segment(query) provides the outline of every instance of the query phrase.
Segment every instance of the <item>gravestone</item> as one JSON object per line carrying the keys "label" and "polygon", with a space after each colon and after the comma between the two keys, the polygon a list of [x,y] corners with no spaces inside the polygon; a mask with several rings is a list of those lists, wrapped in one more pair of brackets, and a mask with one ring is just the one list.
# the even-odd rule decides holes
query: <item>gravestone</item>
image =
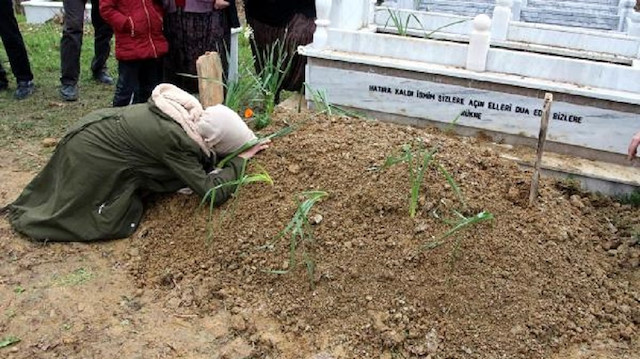
{"label": "gravestone", "polygon": [[[378,33],[380,23],[370,26],[386,9],[367,8],[371,15],[359,25],[334,15],[360,13],[372,3],[367,0],[317,0],[318,18],[317,41],[299,51],[308,58],[306,81],[311,89],[325,92],[329,103],[370,113],[379,118],[419,126],[435,124],[444,127],[452,126],[462,134],[486,133],[495,139],[511,143],[535,145],[539,129],[544,92],[552,92],[555,98],[549,130],[548,149],[581,157],[621,164],[627,163],[625,156],[630,135],[640,129],[640,68],[621,64],[530,51],[526,48],[513,48],[493,45],[491,19],[485,15],[476,16],[465,41],[451,41],[389,33]],[[609,43],[608,38],[629,37],[617,32],[574,30],[568,27],[552,28],[556,32],[566,31],[569,39],[586,32],[598,42]],[[526,24],[517,26],[519,32],[538,31],[548,25]],[[637,41],[629,36],[635,49],[634,54],[638,52]],[[593,5],[604,5],[591,0],[583,3]],[[558,33],[554,37],[566,36]],[[308,92],[307,99],[313,100]]]}

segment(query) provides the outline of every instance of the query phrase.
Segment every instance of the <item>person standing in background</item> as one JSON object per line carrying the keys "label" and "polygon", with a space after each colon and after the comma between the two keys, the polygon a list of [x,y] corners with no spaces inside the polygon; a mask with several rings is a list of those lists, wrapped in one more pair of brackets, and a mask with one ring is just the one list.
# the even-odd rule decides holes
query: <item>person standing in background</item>
{"label": "person standing in background", "polygon": [[113,101],[113,107],[126,106],[132,104],[146,102],[153,90],[162,81],[162,57],[168,52],[168,44],[163,34],[163,8],[159,2],[152,0],[100,0],[100,14],[114,31],[116,40],[116,55],[119,75]]}
{"label": "person standing in background", "polygon": [[[245,0],[245,10],[248,23],[253,30],[252,50],[254,57],[261,60],[255,62],[257,73],[261,72],[264,65],[262,60],[268,57],[265,54],[272,49],[276,41],[284,42],[285,50],[289,56],[293,56],[289,71],[284,80],[280,90],[297,91],[301,90],[304,82],[305,74],[306,59],[297,53],[298,46],[310,44],[313,40],[313,34],[316,28],[315,22],[316,12],[314,0]],[[289,58],[282,63],[289,64]]]}
{"label": "person standing in background", "polygon": [[638,152],[638,148],[640,147],[640,131],[633,136],[629,145],[628,152],[628,158],[631,162],[636,156]]}
{"label": "person standing in background", "polygon": [[190,93],[198,93],[198,79],[181,74],[196,75],[196,62],[199,57],[209,51],[219,52],[225,75],[228,68],[227,54],[230,48],[231,28],[240,27],[235,0],[211,0],[207,1],[195,0],[163,0],[165,8],[164,34],[169,44],[169,52],[165,60],[164,73],[164,81],[171,83]]}
{"label": "person standing in background", "polygon": [[[9,60],[12,72],[16,78],[17,86],[14,96],[18,100],[23,99],[29,96],[34,92],[35,88],[33,81],[33,76],[26,48],[15,17],[12,0],[0,0],[0,37],[7,53]],[[8,89],[8,83],[7,74],[0,62],[0,91]]]}
{"label": "person standing in background", "polygon": [[[61,57],[61,85],[60,94],[65,101],[76,101],[78,97],[78,83],[80,72],[80,58],[83,35],[84,16],[86,0],[63,0],[64,18],[62,36],[60,45]],[[110,52],[110,43],[113,33],[111,28],[100,15],[99,8],[99,0],[91,0],[91,19],[94,30],[94,57],[91,63],[92,76],[97,82],[109,85],[113,85],[113,80],[107,73],[106,63]]]}

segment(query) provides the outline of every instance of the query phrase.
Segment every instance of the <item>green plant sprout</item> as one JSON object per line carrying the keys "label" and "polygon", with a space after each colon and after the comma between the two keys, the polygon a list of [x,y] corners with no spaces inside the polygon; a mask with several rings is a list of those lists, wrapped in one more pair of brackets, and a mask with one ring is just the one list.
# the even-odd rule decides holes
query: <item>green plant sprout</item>
{"label": "green plant sprout", "polygon": [[424,30],[424,28],[421,22],[415,14],[411,13],[406,16],[403,20],[399,11],[394,11],[387,7],[386,9],[381,9],[387,11],[389,16],[385,22],[384,29],[386,30],[390,22],[392,22],[394,27],[397,31],[398,35],[403,36],[408,36],[409,23],[413,18]]}
{"label": "green plant sprout", "polygon": [[284,41],[277,40],[263,52],[256,57],[259,66],[262,70],[258,74],[254,75],[254,80],[262,97],[264,108],[264,112],[255,116],[255,125],[257,129],[263,128],[270,124],[271,120],[271,116],[274,111],[279,95],[279,91],[292,66],[293,59],[295,52],[289,54]]}
{"label": "green plant sprout", "polygon": [[[269,270],[268,273],[279,274],[287,274],[296,264],[296,253],[299,246],[303,246],[303,251],[302,256],[304,261],[311,287],[314,288],[315,261],[306,249],[306,246],[312,244],[314,238],[312,229],[308,219],[308,215],[311,209],[315,204],[328,196],[328,193],[324,191],[307,191],[299,194],[296,199],[297,208],[292,218],[284,229],[277,235],[276,240],[284,236],[289,236],[289,257],[288,268],[284,270]],[[304,201],[300,202],[299,198],[304,198]]]}
{"label": "green plant sprout", "polygon": [[424,176],[437,150],[435,149],[428,151],[424,148],[422,142],[420,142],[419,149],[413,150],[409,144],[402,145],[402,155],[399,157],[388,157],[382,167],[384,169],[399,163],[407,163],[409,171],[410,192],[409,207],[409,214],[411,218],[415,217],[417,209],[419,196],[419,191],[424,178]]}
{"label": "green plant sprout", "polygon": [[239,68],[238,78],[225,84],[226,91],[225,98],[225,105],[237,112],[240,111],[248,105],[260,101],[257,97],[256,85],[254,81],[248,66],[244,65]]}
{"label": "green plant sprout", "polygon": [[445,133],[452,133],[457,125],[460,119],[462,114],[465,111],[462,111],[453,119],[451,123],[450,122],[444,130]]}
{"label": "green plant sprout", "polygon": [[20,339],[14,336],[10,336],[0,339],[0,348],[4,348],[19,342],[21,341]]}
{"label": "green plant sprout", "polygon": [[[466,217],[460,213],[456,211],[453,212],[460,218],[458,222],[454,226],[446,232],[435,239],[427,243],[421,247],[421,250],[432,249],[436,248],[440,246],[445,243],[445,239],[451,236],[464,229],[479,223],[495,219],[492,213],[485,211],[480,212],[472,217]],[[460,240],[459,237],[456,241],[456,246],[458,246]]]}
{"label": "green plant sprout", "polygon": [[367,117],[360,113],[353,111],[346,110],[343,108],[330,103],[327,97],[325,89],[319,89],[317,90],[310,87],[309,84],[305,83],[304,86],[306,90],[310,93],[313,101],[316,108],[316,112],[321,114],[325,113],[329,116],[333,116],[334,113],[341,116],[345,116],[362,119],[367,119]]}
{"label": "green plant sprout", "polygon": [[466,207],[466,202],[460,188],[453,177],[451,175],[439,162],[437,165],[438,169],[443,175],[453,190],[456,196],[461,203],[464,210]]}
{"label": "green plant sprout", "polygon": [[[273,185],[273,181],[266,170],[260,168],[261,172],[253,174],[246,174],[246,166],[249,161],[245,160],[242,167],[240,176],[237,180],[223,183],[216,186],[208,190],[203,197],[200,204],[200,207],[204,205],[209,200],[209,211],[207,221],[208,232],[207,237],[207,241],[210,242],[213,236],[213,232],[214,230],[212,220],[217,191],[226,187],[235,187],[232,197],[236,199],[241,188],[251,183],[259,182]],[[220,226],[226,216],[227,211],[222,211],[218,225]]]}
{"label": "green plant sprout", "polygon": [[445,28],[452,26],[469,21],[469,19],[463,19],[461,20],[455,21],[441,26],[427,33],[425,30],[425,33],[424,38],[429,39],[436,33]]}

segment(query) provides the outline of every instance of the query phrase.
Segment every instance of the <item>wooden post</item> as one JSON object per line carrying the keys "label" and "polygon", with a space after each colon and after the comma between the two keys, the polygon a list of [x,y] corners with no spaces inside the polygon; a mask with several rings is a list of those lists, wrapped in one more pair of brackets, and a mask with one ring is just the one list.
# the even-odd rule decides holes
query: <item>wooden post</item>
{"label": "wooden post", "polygon": [[550,93],[546,93],[544,101],[543,111],[541,119],[541,125],[539,133],[537,149],[537,155],[531,185],[529,199],[529,206],[532,206],[536,201],[538,194],[540,171],[541,164],[544,147],[546,140],[551,107],[553,100],[553,95]]}
{"label": "wooden post", "polygon": [[223,69],[220,57],[217,52],[208,52],[198,58],[196,63],[198,79],[200,101],[205,108],[219,104],[224,103]]}

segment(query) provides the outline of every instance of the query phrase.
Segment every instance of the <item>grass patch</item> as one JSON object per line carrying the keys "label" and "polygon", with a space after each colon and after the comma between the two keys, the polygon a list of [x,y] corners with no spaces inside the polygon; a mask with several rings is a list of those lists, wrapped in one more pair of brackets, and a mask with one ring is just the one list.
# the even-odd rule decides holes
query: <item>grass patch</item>
{"label": "grass patch", "polygon": [[64,276],[55,275],[53,279],[55,284],[58,286],[74,286],[81,285],[89,281],[94,278],[94,274],[90,271],[84,268],[78,268],[71,273]]}
{"label": "grass patch", "polygon": [[636,208],[640,207],[640,190],[636,190],[632,192],[632,193],[618,197],[618,201],[622,204],[630,205],[631,206]]}
{"label": "grass patch", "polygon": [[[8,73],[9,91],[0,91],[0,147],[19,158],[21,167],[30,169],[41,164],[43,158],[50,156],[51,150],[39,147],[40,140],[49,137],[61,137],[69,126],[82,116],[95,109],[109,107],[115,88],[97,83],[92,79],[90,64],[94,50],[92,25],[85,26],[81,58],[81,71],[79,84],[80,100],[75,102],[64,102],[59,95],[61,25],[50,23],[40,25],[24,24],[24,16],[19,16],[18,20],[28,53],[36,87],[35,93],[27,99],[18,101],[13,98],[15,87],[15,79],[12,75],[4,47],[0,44],[0,60]],[[107,63],[112,75],[116,74],[115,60],[112,55]]]}

